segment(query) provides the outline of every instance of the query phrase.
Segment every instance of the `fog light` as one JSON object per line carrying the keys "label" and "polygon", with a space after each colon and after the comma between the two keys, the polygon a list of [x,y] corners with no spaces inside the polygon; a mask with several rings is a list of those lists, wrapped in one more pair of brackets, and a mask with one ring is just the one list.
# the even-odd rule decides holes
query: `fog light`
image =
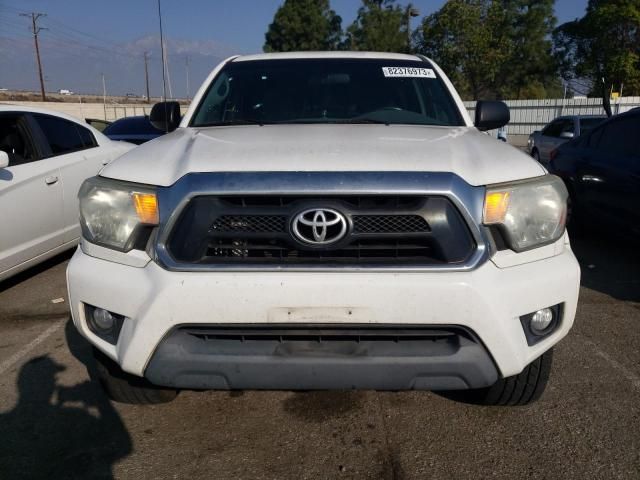
{"label": "fog light", "polygon": [[118,314],[107,310],[89,305],[85,305],[85,314],[87,325],[94,334],[106,341],[114,345],[117,343],[120,332],[124,322],[124,316]]}
{"label": "fog light", "polygon": [[535,312],[532,316],[530,323],[530,327],[533,333],[538,334],[544,333],[544,332],[549,326],[553,320],[553,311],[549,308],[545,308]]}
{"label": "fog light", "polygon": [[97,329],[102,331],[106,333],[113,329],[115,322],[115,318],[109,311],[100,308],[96,308],[93,312],[93,320]]}
{"label": "fog light", "polygon": [[563,317],[563,304],[558,304],[550,307],[540,309],[534,312],[520,316],[520,320],[526,339],[528,345],[531,346],[536,344],[551,335],[561,325]]}

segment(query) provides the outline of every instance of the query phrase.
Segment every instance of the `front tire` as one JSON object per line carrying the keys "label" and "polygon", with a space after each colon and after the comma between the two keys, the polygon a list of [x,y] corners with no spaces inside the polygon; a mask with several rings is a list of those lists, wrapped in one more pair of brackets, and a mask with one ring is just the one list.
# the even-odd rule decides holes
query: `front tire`
{"label": "front tire", "polygon": [[97,379],[100,383],[108,397],[115,402],[131,404],[157,404],[171,402],[178,394],[178,390],[158,387],[150,383],[146,379],[129,374],[125,372],[112,360],[103,353],[94,348],[93,351],[96,362],[96,367]]}
{"label": "front tire", "polygon": [[539,152],[538,150],[534,148],[531,155],[534,159],[535,160],[539,163],[540,163],[540,157]]}
{"label": "front tire", "polygon": [[499,379],[496,383],[489,387],[456,392],[456,399],[479,405],[494,406],[521,406],[528,405],[538,400],[544,391],[549,379],[553,357],[553,349],[550,349],[530,364],[520,373],[516,375]]}

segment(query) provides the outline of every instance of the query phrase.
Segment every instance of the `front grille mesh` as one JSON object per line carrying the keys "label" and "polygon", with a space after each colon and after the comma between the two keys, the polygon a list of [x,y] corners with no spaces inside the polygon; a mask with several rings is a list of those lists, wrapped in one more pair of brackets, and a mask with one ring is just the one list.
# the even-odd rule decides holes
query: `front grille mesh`
{"label": "front grille mesh", "polygon": [[429,231],[429,226],[423,217],[416,215],[358,215],[353,218],[354,232],[359,233],[417,233]]}
{"label": "front grille mesh", "polygon": [[[412,233],[429,232],[429,227],[425,219],[418,215],[353,215],[353,229],[355,233],[375,234],[380,233]],[[223,215],[215,220],[211,228],[213,232],[234,232],[269,233],[286,232],[287,217],[276,215]]]}
{"label": "front grille mesh", "polygon": [[224,215],[215,220],[211,228],[212,231],[225,232],[239,232],[262,233],[273,233],[286,231],[286,216],[270,215]]}

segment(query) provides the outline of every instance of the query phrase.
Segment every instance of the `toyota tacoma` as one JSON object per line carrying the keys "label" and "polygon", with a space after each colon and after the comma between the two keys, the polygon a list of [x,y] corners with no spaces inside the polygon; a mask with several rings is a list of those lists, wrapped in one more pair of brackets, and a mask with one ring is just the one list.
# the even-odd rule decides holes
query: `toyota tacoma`
{"label": "toyota tacoma", "polygon": [[446,391],[463,400],[488,405],[525,405],[539,398],[548,381],[554,347],[571,329],[576,309],[580,273],[565,230],[567,191],[564,183],[522,152],[481,132],[505,126],[510,114],[504,102],[478,101],[473,122],[448,77],[433,61],[421,56],[385,53],[315,52],[248,55],[229,58],[214,69],[182,117],[175,101],[156,104],[150,116],[155,127],[171,132],[123,155],[83,184],[79,194],[82,241],[67,270],[74,325],[94,347],[100,380],[113,401],[155,403],[171,400],[182,389],[344,390],[349,389]]}

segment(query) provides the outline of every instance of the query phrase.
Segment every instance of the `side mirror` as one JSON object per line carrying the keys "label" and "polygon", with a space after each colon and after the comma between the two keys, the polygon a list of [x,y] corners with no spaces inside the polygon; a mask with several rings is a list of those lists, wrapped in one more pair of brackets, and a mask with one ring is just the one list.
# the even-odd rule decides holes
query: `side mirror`
{"label": "side mirror", "polygon": [[560,138],[569,139],[570,139],[574,138],[574,134],[573,132],[565,131],[560,133]]}
{"label": "side mirror", "polygon": [[4,168],[9,166],[9,157],[7,153],[5,152],[0,150],[0,169]]}
{"label": "side mirror", "polygon": [[178,102],[171,101],[169,102],[161,102],[154,105],[151,111],[149,119],[153,127],[161,131],[168,132],[174,131],[178,126],[181,120],[180,105]]}
{"label": "side mirror", "polygon": [[510,120],[510,114],[509,109],[505,103],[500,101],[479,101],[476,103],[475,114],[475,126],[481,131],[496,129],[505,126]]}

